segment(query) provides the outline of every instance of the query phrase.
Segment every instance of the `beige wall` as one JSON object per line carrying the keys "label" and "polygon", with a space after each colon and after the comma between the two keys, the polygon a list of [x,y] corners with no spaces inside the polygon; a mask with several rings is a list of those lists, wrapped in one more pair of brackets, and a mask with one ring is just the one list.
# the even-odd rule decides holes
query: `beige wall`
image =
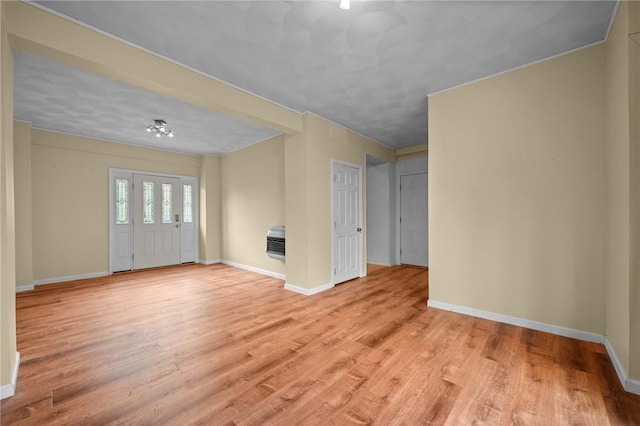
{"label": "beige wall", "polygon": [[[331,161],[335,159],[359,165],[363,174],[366,168],[365,155],[368,153],[385,160],[395,162],[395,152],[391,149],[315,115],[307,113],[303,117],[303,134],[295,137],[288,137],[285,142],[286,206],[285,210],[287,231],[287,283],[308,289],[331,283],[331,250]],[[366,266],[366,254],[363,249],[362,269]],[[365,214],[362,218],[366,236]],[[289,262],[289,256],[294,256],[295,262]],[[366,192],[363,188],[363,199]]]}
{"label": "beige wall", "polygon": [[629,133],[629,85],[627,43],[628,11],[628,3],[621,2],[606,46],[605,66],[606,110],[606,148],[605,152],[606,180],[606,204],[607,208],[606,225],[607,236],[606,243],[606,334],[625,371],[629,372],[629,298],[630,260],[629,254],[630,242],[630,156]]}
{"label": "beige wall", "polygon": [[193,156],[143,148],[34,129],[32,133],[32,206],[33,228],[33,280],[39,280],[108,271],[108,168],[120,168],[151,172],[191,176],[199,176],[200,158]]}
{"label": "beige wall", "polygon": [[200,163],[200,196],[199,200],[200,204],[200,220],[199,224],[200,228],[199,236],[200,252],[199,251],[200,260],[206,263],[210,263],[219,262],[221,258],[221,219],[220,202],[221,180],[220,158],[216,156],[202,156]]}
{"label": "beige wall", "polygon": [[14,168],[13,115],[13,54],[9,41],[6,29],[6,2],[0,2],[0,386],[9,385],[11,381],[16,359],[15,281],[16,283],[15,230]]}
{"label": "beige wall", "polygon": [[284,136],[281,135],[223,156],[221,160],[222,182],[221,200],[222,210],[222,256],[224,260],[280,274],[285,274],[284,262],[266,256],[266,234],[271,226],[285,225]]}
{"label": "beige wall", "polygon": [[629,12],[629,31],[632,41],[628,41],[629,67],[629,111],[630,123],[629,130],[631,171],[630,175],[631,233],[631,247],[629,256],[632,266],[629,293],[630,333],[630,358],[629,377],[640,382],[640,251],[640,2],[628,2]]}
{"label": "beige wall", "polygon": [[15,170],[15,204],[16,212],[20,212],[16,216],[16,286],[29,285],[33,283],[32,227],[32,204],[31,163],[31,127],[30,123],[15,121],[14,126],[14,148]]}
{"label": "beige wall", "polygon": [[599,334],[605,332],[604,279],[604,168],[602,160],[604,152],[604,47],[600,45],[585,49],[429,97],[429,191],[430,299]]}

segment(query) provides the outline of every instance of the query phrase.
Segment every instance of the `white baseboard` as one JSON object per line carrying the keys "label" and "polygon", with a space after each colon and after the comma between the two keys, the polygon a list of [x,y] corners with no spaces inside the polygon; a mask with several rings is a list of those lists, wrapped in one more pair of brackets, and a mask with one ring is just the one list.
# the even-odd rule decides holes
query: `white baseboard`
{"label": "white baseboard", "polygon": [[393,266],[390,262],[386,263],[384,262],[380,262],[367,260],[366,264],[371,264],[375,265],[388,267]]}
{"label": "white baseboard", "polygon": [[626,379],[624,387],[626,391],[637,395],[640,395],[640,381],[638,380],[630,379]]}
{"label": "white baseboard", "polygon": [[619,379],[622,384],[624,389],[628,392],[640,395],[640,381],[631,379],[629,379],[627,373],[616,354],[616,353],[608,338],[605,336],[604,343],[605,347],[612,362]]}
{"label": "white baseboard", "polygon": [[262,269],[241,264],[222,259],[220,263],[237,268],[273,277],[278,279],[285,280],[285,275]]}
{"label": "white baseboard", "polygon": [[291,291],[304,295],[309,296],[334,288],[335,284],[329,283],[311,288],[310,289],[296,286],[285,282],[284,289]]}
{"label": "white baseboard", "polygon": [[108,271],[102,271],[104,272],[99,272],[84,274],[75,275],[44,279],[39,280],[35,280],[33,284],[35,286],[51,284],[59,283],[63,282],[74,281],[84,279],[101,277],[109,275]]}
{"label": "white baseboard", "polygon": [[197,261],[201,264],[206,265],[210,265],[220,263],[222,263],[222,259],[206,260],[201,259],[201,260]]}
{"label": "white baseboard", "polygon": [[430,299],[427,303],[427,306],[435,308],[454,312],[469,315],[475,317],[492,320],[498,322],[514,325],[545,332],[586,341],[603,344],[604,342],[604,336],[596,333],[573,329],[554,325],[516,317],[491,312],[462,306],[449,304],[444,302],[435,301]]}
{"label": "white baseboard", "polygon": [[16,351],[14,367],[12,372],[11,381],[10,383],[2,385],[0,388],[0,399],[4,399],[13,396],[15,393],[17,382],[18,373],[20,362],[20,353]]}
{"label": "white baseboard", "polygon": [[514,325],[558,335],[596,343],[604,344],[610,358],[620,381],[625,391],[640,395],[640,381],[628,378],[626,371],[622,366],[610,342],[605,336],[595,333],[558,326],[525,319],[457,305],[432,300],[428,300],[427,305],[430,307],[454,312],[508,324]]}
{"label": "white baseboard", "polygon": [[16,292],[21,292],[34,290],[36,286],[60,283],[85,279],[101,277],[109,275],[108,271],[102,271],[104,272],[99,272],[67,276],[44,279],[36,280],[30,285],[22,285],[16,287]]}

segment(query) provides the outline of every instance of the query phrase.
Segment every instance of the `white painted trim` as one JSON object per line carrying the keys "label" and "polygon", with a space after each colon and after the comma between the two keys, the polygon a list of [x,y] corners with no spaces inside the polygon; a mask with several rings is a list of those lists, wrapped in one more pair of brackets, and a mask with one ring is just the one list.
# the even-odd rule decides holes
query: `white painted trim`
{"label": "white painted trim", "polygon": [[533,65],[549,60],[550,60],[586,49],[593,47],[606,42],[606,39],[596,42],[567,51],[563,52],[531,62],[526,63],[503,71],[466,82],[447,88],[442,89],[432,93],[427,93],[427,98],[436,95],[460,88],[469,85],[473,84],[505,74]]}
{"label": "white painted trim", "polygon": [[221,259],[217,259],[209,260],[200,259],[198,262],[201,264],[206,265],[210,265],[215,264],[222,263],[222,261]]}
{"label": "white painted trim", "polygon": [[16,289],[16,293],[20,292],[31,291],[35,289],[35,285],[33,284],[29,284],[31,285],[27,285],[17,286]]}
{"label": "white painted trim", "polygon": [[614,366],[616,372],[621,383],[626,391],[635,394],[640,395],[640,381],[629,379],[627,373],[621,363],[615,351],[608,338],[606,336],[604,339],[604,344],[608,354]]}
{"label": "white painted trim", "polygon": [[37,280],[35,280],[33,284],[34,286],[60,283],[64,282],[80,280],[84,279],[101,277],[110,275],[107,271],[102,271],[104,272],[99,272],[84,274],[75,275],[59,277]]}
{"label": "white painted trim", "polygon": [[625,382],[624,388],[627,392],[632,393],[638,395],[640,395],[640,380],[628,379]]}
{"label": "white painted trim", "polygon": [[394,266],[390,264],[370,261],[367,261],[368,265],[369,264],[380,266],[389,267]]}
{"label": "white painted trim", "polygon": [[616,3],[611,19],[608,26],[604,41],[607,41],[609,37],[611,31],[620,5],[620,1],[618,0],[616,2]]}
{"label": "white painted trim", "polygon": [[285,282],[284,289],[286,290],[301,294],[307,296],[311,296],[316,294],[330,289],[336,286],[334,283],[329,283],[311,288],[310,289],[296,286]]}
{"label": "white painted trim", "polygon": [[285,280],[285,275],[262,269],[241,264],[222,259],[221,262],[226,265],[245,270],[269,276],[283,280]]}
{"label": "white painted trim", "polygon": [[16,351],[14,366],[11,378],[11,382],[7,384],[2,385],[0,388],[0,399],[4,399],[13,396],[15,392],[17,384],[18,373],[20,362],[20,353]]}
{"label": "white painted trim", "polygon": [[445,310],[494,321],[518,326],[562,336],[602,344],[604,343],[604,336],[599,334],[585,331],[568,328],[526,319],[462,306],[449,304],[444,302],[435,301],[430,299],[427,303],[428,307]]}

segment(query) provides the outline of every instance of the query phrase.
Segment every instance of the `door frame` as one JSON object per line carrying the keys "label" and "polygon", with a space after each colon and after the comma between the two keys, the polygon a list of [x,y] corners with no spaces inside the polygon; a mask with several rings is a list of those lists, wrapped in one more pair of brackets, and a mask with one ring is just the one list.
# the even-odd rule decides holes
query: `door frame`
{"label": "door frame", "polygon": [[[165,173],[150,172],[139,170],[115,168],[109,168],[108,197],[108,208],[109,212],[108,217],[109,224],[108,229],[109,234],[108,261],[109,269],[108,271],[109,275],[114,274],[114,253],[115,243],[114,239],[115,217],[115,209],[114,200],[115,194],[114,181],[116,177],[127,177],[132,186],[134,174],[140,174],[153,176],[177,178],[181,179],[181,185],[190,184],[194,187],[193,201],[194,205],[194,225],[196,232],[196,238],[194,239],[195,249],[195,263],[199,263],[199,192],[198,177]],[[130,224],[129,252],[133,254],[133,225]],[[130,205],[130,217],[133,217],[133,192],[130,185],[129,201]],[[181,246],[180,260],[182,264],[183,251]]]}
{"label": "door frame", "polygon": [[[363,264],[365,257],[365,250],[363,246],[365,230],[365,226],[363,218],[363,174],[361,165],[345,161],[332,158],[330,163],[330,175],[331,183],[330,200],[331,224],[333,224],[335,220],[334,213],[334,175],[335,165],[341,165],[356,168],[359,174],[358,178],[359,182],[358,186],[359,216],[358,220],[362,229],[358,237],[358,243],[360,258],[358,268],[358,273],[361,278],[365,276],[366,268],[363,268]],[[331,246],[331,270],[330,268],[331,284],[333,285],[340,284],[335,281],[335,273],[334,275],[335,263],[334,243],[335,236],[334,227],[330,225],[331,233],[331,238],[330,242]]]}

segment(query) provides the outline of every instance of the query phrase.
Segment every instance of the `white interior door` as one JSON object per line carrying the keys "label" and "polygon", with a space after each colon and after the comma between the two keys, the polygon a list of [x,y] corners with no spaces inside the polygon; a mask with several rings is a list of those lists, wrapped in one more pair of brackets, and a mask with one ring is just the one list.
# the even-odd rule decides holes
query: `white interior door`
{"label": "white interior door", "polygon": [[134,174],[134,246],[133,269],[139,269],[178,264],[181,260],[181,227],[182,187],[180,178]]}
{"label": "white interior door", "polygon": [[333,220],[334,224],[333,241],[333,247],[334,285],[360,276],[361,252],[360,201],[361,197],[360,178],[360,168],[353,167],[338,163],[333,163]]}
{"label": "white interior door", "polygon": [[416,173],[418,174],[402,175],[400,178],[400,215],[401,263],[428,267],[428,230],[427,207],[427,173]]}

